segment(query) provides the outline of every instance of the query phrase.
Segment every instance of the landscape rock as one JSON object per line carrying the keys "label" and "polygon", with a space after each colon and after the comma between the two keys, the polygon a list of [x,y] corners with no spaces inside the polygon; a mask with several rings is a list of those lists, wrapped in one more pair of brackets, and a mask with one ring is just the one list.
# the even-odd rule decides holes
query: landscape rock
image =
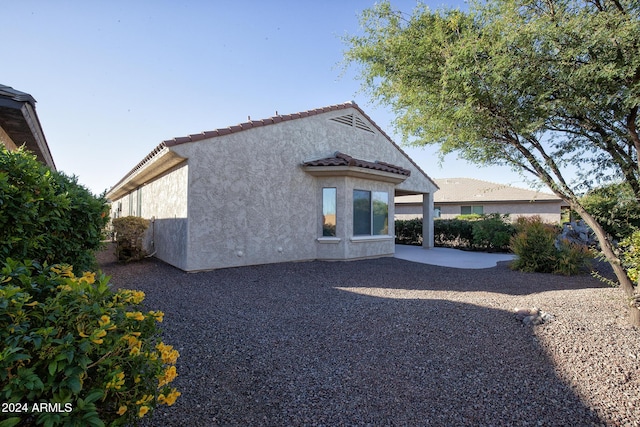
{"label": "landscape rock", "polygon": [[526,325],[537,325],[554,320],[554,316],[551,314],[534,307],[535,308],[515,308],[514,311],[517,320],[521,322]]}

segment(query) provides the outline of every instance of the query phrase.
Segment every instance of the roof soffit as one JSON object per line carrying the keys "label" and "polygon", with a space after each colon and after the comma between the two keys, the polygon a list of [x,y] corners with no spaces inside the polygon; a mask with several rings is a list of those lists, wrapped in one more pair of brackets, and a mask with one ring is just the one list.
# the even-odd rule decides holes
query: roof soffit
{"label": "roof soffit", "polygon": [[130,192],[152,180],[166,172],[175,166],[187,160],[161,144],[141,162],[118,183],[108,191],[106,195],[107,199],[113,201],[118,199]]}

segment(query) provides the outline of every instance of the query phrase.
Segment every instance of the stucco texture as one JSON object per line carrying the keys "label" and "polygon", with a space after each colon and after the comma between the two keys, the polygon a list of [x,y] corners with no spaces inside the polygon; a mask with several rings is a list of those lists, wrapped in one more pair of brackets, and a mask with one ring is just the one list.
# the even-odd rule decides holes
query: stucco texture
{"label": "stucco texture", "polygon": [[[170,150],[185,160],[185,164],[170,171],[143,187],[141,216],[149,218],[155,215],[154,250],[159,258],[186,271],[195,271],[247,265],[318,259],[352,259],[392,255],[394,251],[393,208],[394,191],[400,189],[420,193],[434,192],[437,188],[399,149],[373,126],[367,131],[330,119],[353,114],[366,121],[356,108],[347,108],[201,140],[171,145]],[[372,179],[363,179],[346,176],[314,177],[302,167],[303,162],[332,156],[337,151],[365,160],[387,162],[410,170],[412,175],[399,185]],[[387,236],[353,237],[352,210],[353,189],[389,192],[389,232]],[[322,187],[337,187],[337,239],[322,240]]]}

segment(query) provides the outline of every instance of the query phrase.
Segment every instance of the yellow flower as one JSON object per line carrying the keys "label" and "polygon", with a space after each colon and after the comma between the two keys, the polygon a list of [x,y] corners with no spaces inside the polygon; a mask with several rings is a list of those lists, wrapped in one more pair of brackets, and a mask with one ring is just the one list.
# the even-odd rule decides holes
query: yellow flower
{"label": "yellow flower", "polygon": [[141,312],[137,311],[138,312],[127,312],[126,315],[127,318],[131,318],[135,320],[141,321],[145,319],[145,317]]}
{"label": "yellow flower", "polygon": [[137,405],[142,405],[151,402],[153,399],[153,395],[146,395],[145,393],[141,399],[136,402]]}
{"label": "yellow flower", "polygon": [[79,281],[77,282],[84,282],[88,284],[93,284],[95,281],[95,273],[91,272],[84,272],[83,276],[77,280]]}
{"label": "yellow flower", "polygon": [[101,317],[99,321],[98,319],[99,326],[104,326],[110,323],[110,318],[108,315],[104,315],[102,316]]}
{"label": "yellow flower", "polygon": [[182,394],[175,389],[175,387],[165,398],[163,403],[164,403],[168,406],[172,406],[175,402],[177,398]]}
{"label": "yellow flower", "polygon": [[118,390],[124,385],[125,381],[124,379],[125,375],[123,372],[118,372],[111,381],[109,381],[106,385],[106,389],[112,388]]}
{"label": "yellow flower", "polygon": [[176,368],[175,366],[169,366],[164,372],[162,376],[159,376],[159,382],[158,387],[161,387],[171,382],[177,377],[177,373]]}
{"label": "yellow flower", "polygon": [[138,417],[142,418],[149,410],[149,407],[145,405],[141,406],[138,413]]}
{"label": "yellow flower", "polygon": [[95,337],[90,340],[96,344],[102,344],[104,340],[100,339],[108,334],[107,333],[105,330],[100,329],[96,331],[90,336]]}
{"label": "yellow flower", "polygon": [[158,323],[162,323],[164,314],[162,311],[149,311],[149,315],[155,318],[155,319]]}
{"label": "yellow flower", "polygon": [[142,302],[143,301],[145,297],[145,293],[141,291],[133,291],[133,294],[131,300],[134,304],[138,304]]}
{"label": "yellow flower", "polygon": [[27,305],[25,306],[33,307],[37,305],[38,303],[38,301],[34,301],[32,302],[24,305]]}
{"label": "yellow flower", "polygon": [[125,405],[121,406],[120,406],[117,412],[118,415],[123,415],[127,410],[127,406],[123,406]]}
{"label": "yellow flower", "polygon": [[89,337],[89,335],[85,334],[83,328],[79,325],[77,325],[77,330],[79,334],[80,337],[85,338]]}
{"label": "yellow flower", "polygon": [[65,264],[59,264],[52,267],[51,271],[63,277],[75,278],[73,277],[75,277],[73,273],[73,268],[71,265]]}
{"label": "yellow flower", "polygon": [[179,356],[179,352],[172,347],[171,345],[167,345],[161,342],[156,347],[157,350],[161,352],[161,358],[164,363],[169,364],[175,364]]}

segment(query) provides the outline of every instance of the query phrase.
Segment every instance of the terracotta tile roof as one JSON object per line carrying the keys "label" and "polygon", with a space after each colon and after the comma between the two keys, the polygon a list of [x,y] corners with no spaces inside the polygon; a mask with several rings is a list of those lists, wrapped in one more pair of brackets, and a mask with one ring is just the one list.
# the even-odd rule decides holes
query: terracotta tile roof
{"label": "terracotta tile roof", "polygon": [[[421,173],[436,187],[438,187],[434,180],[427,175],[417,163],[412,159],[353,101],[349,101],[341,104],[337,104],[315,109],[292,114],[278,115],[265,119],[248,121],[237,125],[203,132],[182,137],[178,137],[168,140],[162,142],[130,171],[122,178],[116,186],[123,182],[136,171],[141,168],[166,147],[170,147],[185,143],[195,142],[230,134],[258,127],[280,123],[286,121],[312,116],[328,112],[354,108],[367,120],[373,125],[378,132],[382,135],[401,152],[416,169]],[[380,161],[377,165],[384,165]]]}
{"label": "terracotta tile roof", "polygon": [[[366,116],[353,101],[344,103],[286,115],[277,115],[269,118],[258,120],[253,120],[224,128],[219,128],[211,131],[207,131],[182,137],[178,137],[168,140],[163,143],[170,147],[184,143],[195,142],[207,139],[247,130],[252,128],[270,125],[324,113],[349,108],[357,108],[366,118]],[[379,131],[384,134],[382,130],[378,128]]]}
{"label": "terracotta tile roof", "polygon": [[410,177],[411,171],[398,166],[383,162],[377,161],[373,162],[357,159],[354,158],[346,154],[339,152],[335,152],[334,156],[317,160],[305,162],[303,166],[352,166],[387,172]]}

